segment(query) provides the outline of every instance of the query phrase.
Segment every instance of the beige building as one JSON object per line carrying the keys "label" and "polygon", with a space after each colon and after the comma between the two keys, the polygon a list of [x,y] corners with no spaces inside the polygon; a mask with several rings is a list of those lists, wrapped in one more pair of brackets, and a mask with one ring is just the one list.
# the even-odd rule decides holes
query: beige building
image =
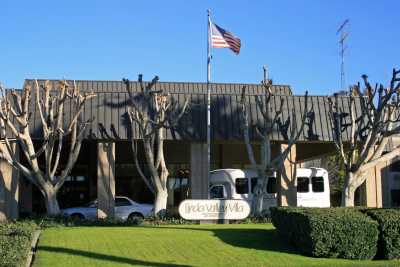
{"label": "beige building", "polygon": [[[94,117],[95,119],[88,131],[77,162],[70,175],[57,195],[61,208],[81,205],[97,198],[105,216],[112,207],[115,195],[127,196],[139,202],[152,202],[152,195],[140,178],[135,168],[129,140],[132,136],[137,140],[138,132],[132,132],[128,124],[126,100],[128,96],[121,81],[76,81],[81,90],[94,91],[98,96],[85,103],[84,118]],[[177,83],[159,82],[155,88],[169,92],[178,104],[182,104],[185,98],[189,98],[191,105],[190,110],[181,121],[178,128],[166,132],[167,140],[165,146],[166,160],[170,175],[168,184],[169,190],[168,206],[173,209],[185,198],[206,198],[208,193],[207,177],[206,114],[205,108],[206,90],[206,83]],[[242,87],[246,86],[250,120],[253,127],[265,125],[255,99],[264,97],[262,86],[257,84],[212,84],[212,143],[211,168],[247,168],[249,164],[241,130],[239,101]],[[308,161],[334,152],[326,98],[322,96],[309,96],[309,104],[313,108],[307,118],[307,124],[298,142],[291,150],[290,159],[301,165]],[[5,162],[0,162],[0,218],[16,218],[20,215],[45,212],[40,192]],[[391,206],[399,205],[400,179],[400,168],[395,164],[389,163],[371,170],[370,175],[360,191],[359,204],[372,207]],[[302,115],[305,97],[293,95],[289,86],[273,85],[272,113],[284,98],[283,119],[287,119],[293,110]],[[288,161],[284,165],[291,181],[280,180],[279,203],[283,205],[296,205],[296,186],[292,175],[294,166]],[[32,106],[31,133],[37,143],[41,143],[40,119]],[[278,154],[285,146],[285,134],[277,129],[272,135],[273,153]],[[348,108],[348,99],[343,97],[343,109]],[[135,90],[140,90],[137,82],[132,82],[131,87]],[[252,136],[257,151],[257,136]],[[21,156],[17,145],[15,151],[17,156]],[[67,119],[70,111],[65,109]],[[33,82],[27,79],[26,84]]]}

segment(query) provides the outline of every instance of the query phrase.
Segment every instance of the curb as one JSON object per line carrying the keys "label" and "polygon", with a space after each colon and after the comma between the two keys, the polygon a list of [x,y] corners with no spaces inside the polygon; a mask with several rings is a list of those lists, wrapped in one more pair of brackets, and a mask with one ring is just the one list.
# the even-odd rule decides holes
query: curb
{"label": "curb", "polygon": [[26,262],[25,267],[31,267],[33,262],[36,251],[37,246],[39,239],[41,231],[40,230],[36,230],[33,234],[32,237],[31,246]]}

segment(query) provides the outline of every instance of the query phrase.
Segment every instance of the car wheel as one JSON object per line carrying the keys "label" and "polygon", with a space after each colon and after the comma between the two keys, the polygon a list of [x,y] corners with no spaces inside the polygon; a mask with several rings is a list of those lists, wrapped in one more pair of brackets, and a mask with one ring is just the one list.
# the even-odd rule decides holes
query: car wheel
{"label": "car wheel", "polygon": [[128,220],[131,221],[139,221],[144,219],[144,217],[141,213],[135,212],[136,213],[132,213],[128,216]]}
{"label": "car wheel", "polygon": [[84,218],[85,217],[81,214],[79,213],[75,213],[73,214],[69,217],[73,220],[83,220]]}

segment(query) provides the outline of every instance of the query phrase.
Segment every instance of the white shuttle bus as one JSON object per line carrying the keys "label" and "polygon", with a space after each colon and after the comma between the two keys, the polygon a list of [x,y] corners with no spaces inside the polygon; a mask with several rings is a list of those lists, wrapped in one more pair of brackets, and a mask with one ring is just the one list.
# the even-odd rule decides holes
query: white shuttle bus
{"label": "white shuttle bus", "polygon": [[[209,193],[210,199],[242,199],[251,203],[255,187],[257,183],[257,172],[253,170],[231,169],[219,169],[210,172],[210,186]],[[325,169],[319,168],[298,168],[296,177],[297,193],[297,206],[308,207],[330,207],[330,195],[328,173]],[[266,186],[266,194],[263,202],[264,210],[269,210],[269,207],[277,206],[277,182],[276,173],[273,176],[269,177]]]}

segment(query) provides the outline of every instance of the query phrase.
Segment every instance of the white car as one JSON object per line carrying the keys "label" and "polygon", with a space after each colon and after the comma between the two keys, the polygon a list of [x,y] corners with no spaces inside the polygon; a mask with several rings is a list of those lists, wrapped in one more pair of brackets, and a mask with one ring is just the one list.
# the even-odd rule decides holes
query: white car
{"label": "white car", "polygon": [[[115,198],[115,202],[114,215],[116,219],[125,220],[143,219],[143,218],[151,216],[153,214],[154,206],[150,204],[144,204],[138,203],[134,201],[127,197],[117,196]],[[75,219],[97,219],[97,201],[93,201],[84,206],[80,207],[69,208],[61,210],[62,215],[68,217]]]}

